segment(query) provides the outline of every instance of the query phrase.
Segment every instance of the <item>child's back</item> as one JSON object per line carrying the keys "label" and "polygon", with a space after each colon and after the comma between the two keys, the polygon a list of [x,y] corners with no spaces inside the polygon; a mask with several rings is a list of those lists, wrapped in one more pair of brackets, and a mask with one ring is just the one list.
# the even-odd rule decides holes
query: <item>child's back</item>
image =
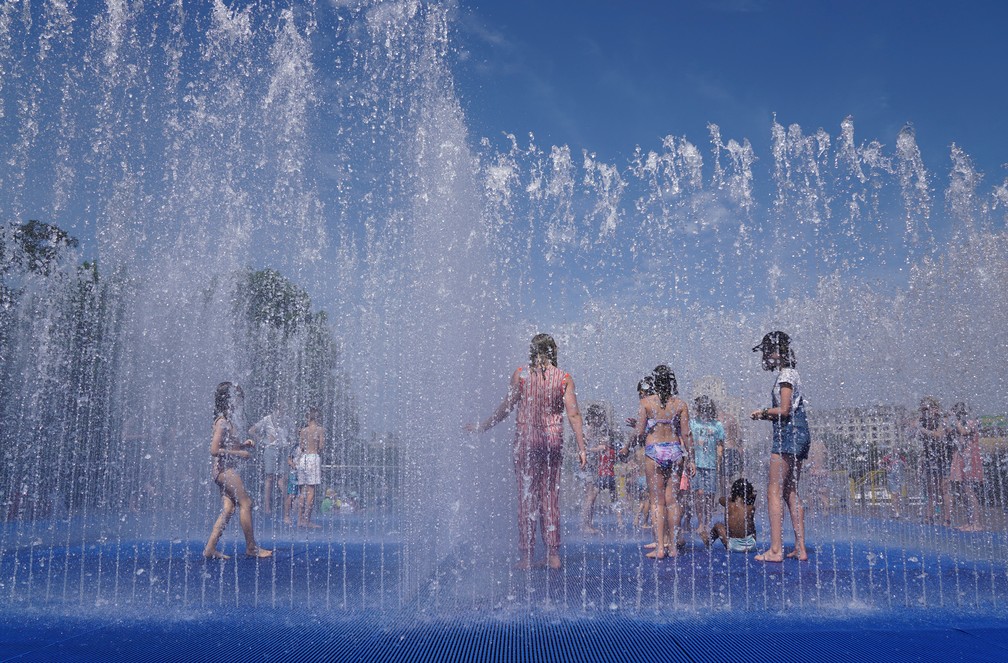
{"label": "child's back", "polygon": [[745,538],[756,533],[754,514],[755,512],[755,505],[746,503],[744,498],[737,497],[730,500],[727,506],[726,523],[728,536],[731,538]]}
{"label": "child's back", "polygon": [[755,535],[756,531],[754,514],[756,497],[754,488],[747,480],[740,478],[732,484],[730,498],[726,503],[722,496],[721,504],[726,506],[726,523],[716,523],[712,529],[712,535],[718,537],[729,551],[738,552],[750,552],[756,549]]}

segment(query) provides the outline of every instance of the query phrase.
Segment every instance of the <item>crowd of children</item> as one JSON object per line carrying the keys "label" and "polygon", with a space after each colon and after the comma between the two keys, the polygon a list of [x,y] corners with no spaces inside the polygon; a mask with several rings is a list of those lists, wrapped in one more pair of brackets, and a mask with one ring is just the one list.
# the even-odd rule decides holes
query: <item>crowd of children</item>
{"label": "crowd of children", "polygon": [[[679,397],[676,375],[663,363],[638,383],[638,413],[626,421],[631,430],[624,441],[614,432],[605,409],[596,403],[580,415],[572,377],[558,368],[556,343],[550,335],[540,334],[532,339],[528,366],[519,367],[512,376],[507,395],[487,421],[466,426],[471,433],[483,432],[505,419],[514,408],[518,410],[514,451],[515,471],[518,482],[519,568],[531,568],[538,525],[547,550],[546,564],[554,570],[561,567],[559,490],[565,413],[574,433],[585,491],[581,511],[581,529],[588,534],[600,534],[593,521],[597,497],[605,491],[618,504],[617,518],[633,510],[635,526],[646,527],[649,520],[654,540],[645,546],[649,558],[675,557],[685,542],[690,506],[697,520],[696,534],[708,545],[718,539],[731,551],[755,550],[754,489],[744,478],[727,473],[718,464],[731,448],[714,400],[702,394],[690,406]],[[251,458],[258,443],[264,450],[266,512],[272,509],[272,491],[286,472],[285,522],[303,527],[318,527],[312,521],[316,491],[321,482],[321,455],[326,443],[318,409],[309,407],[304,426],[294,434],[282,402],[245,434],[236,426],[243,396],[239,386],[226,382],[218,385],[214,410],[214,430],[210,447],[213,479],[220,489],[223,505],[203,554],[209,558],[223,558],[216,546],[234,510],[239,510],[248,555],[262,557],[272,553],[257,546],[252,529],[251,500],[237,470],[237,460]],[[771,393],[771,407],[752,411],[751,418],[772,422],[772,441],[767,498],[770,521],[770,548],[754,559],[780,563],[785,557],[782,546],[783,507],[788,506],[795,535],[795,548],[785,556],[805,560],[804,513],[797,491],[803,461],[808,457],[810,440],[801,385],[788,335],[778,331],[767,334],[753,350],[761,352],[763,369],[778,372]],[[718,492],[724,516],[723,522],[713,523]],[[325,495],[325,508],[332,507],[332,495]]]}
{"label": "crowd of children", "polygon": [[[652,529],[653,541],[645,546],[649,558],[675,557],[684,544],[693,517],[697,520],[695,532],[706,546],[719,539],[730,552],[752,552],[756,550],[754,510],[757,491],[741,474],[740,441],[732,438],[730,446],[725,424],[718,417],[717,405],[709,395],[696,396],[691,406],[679,398],[676,375],[663,363],[638,383],[638,415],[626,420],[632,431],[622,444],[613,432],[603,407],[595,403],[586,410],[583,433],[588,446],[589,471],[585,472],[585,495],[581,515],[583,533],[599,534],[592,521],[598,492],[609,489],[620,524],[632,495],[637,501],[633,526]],[[761,353],[762,368],[777,373],[771,393],[771,406],[752,411],[751,419],[770,421],[772,439],[767,497],[770,526],[770,547],[754,559],[765,562],[781,562],[787,557],[804,560],[808,557],[804,541],[804,509],[797,493],[802,464],[809,455],[811,438],[805,412],[805,402],[789,336],[782,331],[768,332],[753,350]],[[785,505],[790,514],[795,540],[794,549],[786,554],[783,549],[783,525]],[[714,524],[717,499],[724,521]],[[733,438],[737,438],[738,425],[729,419]],[[613,467],[617,457],[625,468],[621,471]],[[615,476],[623,477],[622,485],[616,482]]]}
{"label": "crowd of children", "polygon": [[[689,488],[676,498],[681,503],[680,520],[673,524],[677,534],[677,548],[684,544],[689,523],[696,518],[695,533],[706,546],[720,540],[732,552],[750,552],[755,550],[755,488],[741,476],[742,460],[729,466],[723,462],[726,442],[725,426],[718,418],[717,406],[710,396],[702,395],[694,399],[690,423],[696,471],[689,480]],[[595,536],[602,533],[594,521],[597,499],[604,492],[608,492],[610,509],[614,512],[618,529],[623,529],[628,523],[634,529],[648,530],[652,528],[652,506],[645,469],[646,450],[644,446],[636,443],[637,435],[632,432],[624,437],[616,432],[603,405],[594,402],[585,409],[584,433],[588,451],[588,469],[579,474],[585,490],[581,513],[581,532]],[[638,384],[638,393],[641,400],[654,393],[654,375],[649,375]],[[675,555],[663,539],[662,548],[665,554]],[[631,429],[636,427],[637,417],[626,420]],[[663,552],[648,552],[649,556],[662,557]],[[714,524],[715,515],[720,515],[723,521]],[[626,519],[626,514],[633,514],[631,521]],[[657,541],[651,550],[658,550]]]}

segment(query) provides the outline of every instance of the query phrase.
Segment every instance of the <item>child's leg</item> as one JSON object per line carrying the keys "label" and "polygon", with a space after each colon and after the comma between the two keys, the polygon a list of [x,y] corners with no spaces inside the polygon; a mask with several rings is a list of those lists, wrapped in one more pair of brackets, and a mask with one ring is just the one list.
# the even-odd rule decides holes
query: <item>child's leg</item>
{"label": "child's leg", "polygon": [[718,522],[712,528],[711,535],[719,539],[727,549],[729,544],[728,542],[727,529],[724,523]]}
{"label": "child's leg", "polygon": [[980,520],[980,514],[981,508],[980,503],[975,486],[975,482],[964,480],[962,485],[967,504],[967,523],[958,529],[965,531],[982,531],[982,526]]}
{"label": "child's leg", "polygon": [[655,548],[647,554],[648,557],[660,559],[664,558],[666,545],[665,532],[666,527],[665,504],[665,479],[663,474],[659,471],[655,462],[648,457],[645,461],[645,471],[650,499],[652,527],[653,528]]}
{"label": "child's leg", "polygon": [[245,488],[241,478],[234,470],[227,470],[222,475],[222,480],[225,492],[237,505],[240,522],[246,542],[246,555],[262,557],[271,555],[272,551],[260,549],[257,545],[254,536],[252,513],[252,501]]}
{"label": "child's leg", "polygon": [[795,550],[787,556],[804,561],[807,557],[804,535],[804,508],[798,493],[798,485],[800,478],[802,461],[790,455],[782,456],[786,467],[783,486],[784,496],[787,502],[790,515],[795,534]]}
{"label": "child's leg", "polygon": [[560,516],[559,501],[560,473],[563,462],[562,447],[562,441],[556,445],[552,445],[540,455],[539,470],[536,475],[535,485],[539,493],[541,535],[547,549],[547,563],[550,568],[558,570],[561,566],[561,560],[559,555],[560,539]]}
{"label": "child's leg", "polygon": [[697,490],[694,495],[695,509],[697,513],[698,526],[696,531],[706,546],[709,545],[713,505],[713,495],[703,490]]}
{"label": "child's leg", "polygon": [[782,531],[783,527],[783,487],[784,475],[787,470],[786,465],[781,455],[776,453],[771,455],[768,482],[767,499],[771,533],[771,548],[762,554],[756,556],[757,561],[779,562],[783,561]]}
{"label": "child's leg", "polygon": [[304,511],[307,489],[307,485],[299,483],[297,488],[296,511],[296,521],[299,526],[303,525]]}
{"label": "child's leg", "polygon": [[[268,473],[265,475],[264,492],[264,510],[267,515],[272,514],[272,497],[274,484],[278,482],[276,474]],[[278,490],[280,489],[278,484],[277,486]]]}
{"label": "child's leg", "polygon": [[225,492],[222,496],[222,510],[217,519],[213,527],[209,538],[204,550],[204,557],[208,558],[225,559],[231,558],[217,550],[217,546],[222,535],[227,525],[235,510],[235,501]]}
{"label": "child's leg", "polygon": [[301,513],[301,524],[305,526],[311,526],[310,520],[313,510],[315,491],[315,485],[307,485],[305,488],[305,495],[303,509]]}
{"label": "child's leg", "polygon": [[951,526],[953,523],[953,499],[951,487],[951,482],[947,475],[940,479],[942,506],[942,511],[943,521],[946,526]]}
{"label": "child's leg", "polygon": [[683,511],[680,501],[680,495],[678,473],[673,472],[671,477],[667,478],[665,485],[664,497],[665,505],[665,517],[667,518],[666,537],[669,555],[673,557],[677,556],[681,535]]}
{"label": "child's leg", "polygon": [[592,525],[593,517],[594,507],[598,494],[598,487],[594,481],[590,481],[586,486],[584,499],[581,512],[581,525],[583,530],[590,533],[595,533],[597,532]]}
{"label": "child's leg", "polygon": [[287,525],[291,524],[291,510],[293,505],[294,497],[289,491],[286,491],[283,504],[283,520]]}

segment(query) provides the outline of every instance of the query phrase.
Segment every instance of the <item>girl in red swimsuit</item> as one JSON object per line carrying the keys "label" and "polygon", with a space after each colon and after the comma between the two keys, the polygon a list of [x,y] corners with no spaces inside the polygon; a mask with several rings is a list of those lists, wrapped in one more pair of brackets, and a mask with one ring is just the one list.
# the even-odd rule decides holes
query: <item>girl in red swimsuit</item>
{"label": "girl in red swimsuit", "polygon": [[508,394],[488,420],[478,425],[470,424],[465,427],[471,432],[483,432],[503,420],[517,406],[516,432],[514,446],[514,461],[518,492],[519,556],[518,568],[530,569],[534,545],[537,520],[547,549],[547,563],[551,569],[560,569],[559,477],[562,463],[563,419],[564,411],[574,432],[579,451],[580,466],[584,468],[587,462],[581,415],[578,407],[573,379],[557,367],[557,345],[549,334],[538,334],[531,341],[529,367],[518,367],[511,378]]}

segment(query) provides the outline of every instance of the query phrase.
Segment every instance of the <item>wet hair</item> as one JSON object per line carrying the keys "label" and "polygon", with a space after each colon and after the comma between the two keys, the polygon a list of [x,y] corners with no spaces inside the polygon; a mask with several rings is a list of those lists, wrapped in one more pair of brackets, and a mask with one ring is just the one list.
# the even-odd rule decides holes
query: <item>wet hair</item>
{"label": "wet hair", "polygon": [[649,374],[637,383],[637,390],[639,394],[650,395],[655,393],[653,376]]}
{"label": "wet hair", "polygon": [[319,408],[312,406],[307,409],[307,422],[313,422],[318,423],[321,415]]}
{"label": "wet hair", "polygon": [[598,404],[592,404],[586,409],[585,416],[585,423],[592,426],[601,426],[605,424],[607,417],[604,408]]}
{"label": "wet hair", "polygon": [[545,333],[539,333],[533,337],[530,343],[529,359],[531,365],[535,365],[539,357],[546,357],[551,364],[556,368],[558,354],[557,345],[553,337]]}
{"label": "wet hair", "polygon": [[235,404],[235,399],[244,396],[241,387],[229,381],[224,381],[219,384],[215,390],[214,409],[214,419],[222,417],[229,418],[233,412]]}
{"label": "wet hair", "polygon": [[748,505],[754,505],[756,501],[756,491],[750,482],[742,477],[733,482],[730,493],[730,500],[741,499]]}
{"label": "wet hair", "polygon": [[760,351],[765,358],[776,351],[780,358],[779,361],[781,367],[795,368],[797,364],[794,351],[790,346],[790,337],[784,331],[771,331],[764,335],[761,341],[757,346],[753,347],[753,352]]}
{"label": "wet hair", "polygon": [[958,420],[962,421],[966,419],[968,415],[969,411],[967,405],[963,402],[957,402],[952,406],[951,411],[956,417]]}
{"label": "wet hair", "polygon": [[652,375],[653,375],[655,392],[660,398],[662,407],[665,407],[668,400],[673,395],[678,395],[678,390],[676,377],[670,368],[666,364],[662,364],[654,368]]}
{"label": "wet hair", "polygon": [[919,424],[926,429],[931,430],[936,430],[941,424],[941,407],[939,401],[935,398],[931,396],[925,396],[920,400],[919,411]]}
{"label": "wet hair", "polygon": [[694,412],[700,419],[707,420],[715,420],[717,417],[717,410],[715,402],[707,395],[699,395],[694,400]]}

